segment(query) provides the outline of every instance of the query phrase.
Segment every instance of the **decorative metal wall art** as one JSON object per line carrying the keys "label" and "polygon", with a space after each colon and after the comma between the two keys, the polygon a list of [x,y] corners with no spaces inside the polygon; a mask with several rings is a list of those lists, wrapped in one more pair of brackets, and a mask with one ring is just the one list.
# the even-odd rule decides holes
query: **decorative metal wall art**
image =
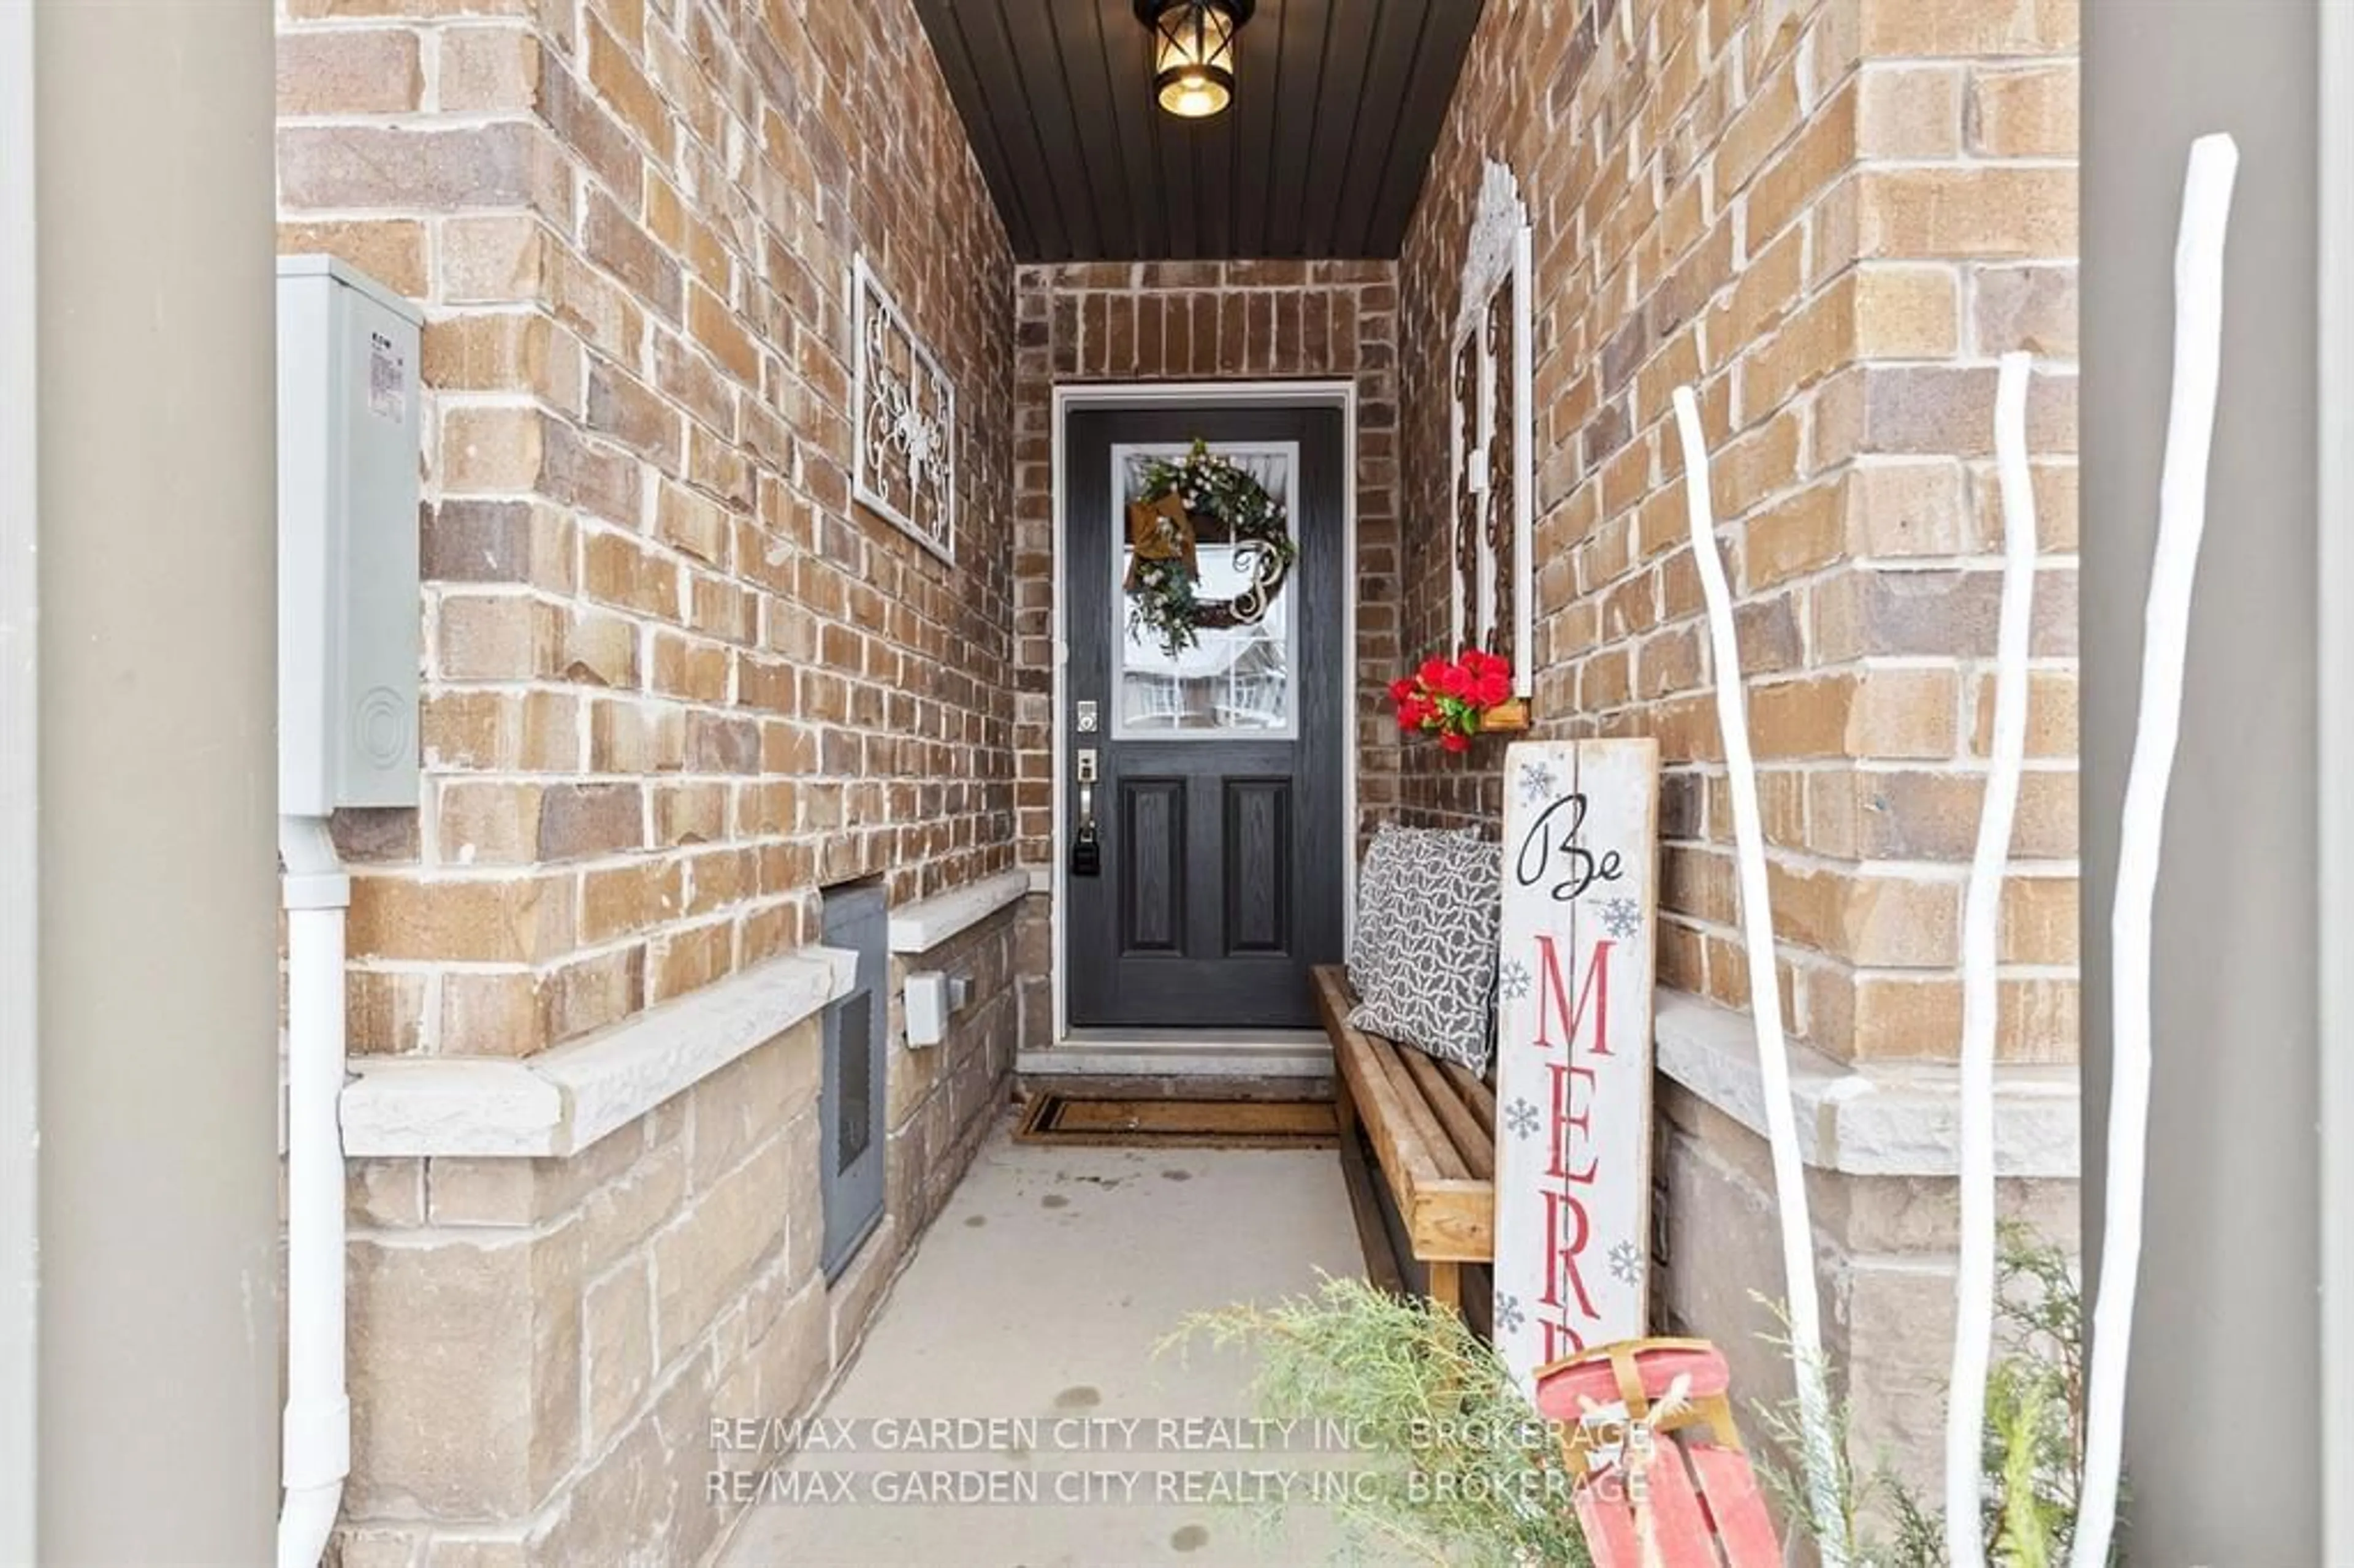
{"label": "decorative metal wall art", "polygon": [[1532,301],[1532,233],[1516,178],[1506,164],[1488,160],[1469,238],[1450,362],[1451,426],[1451,576],[1454,642],[1499,654],[1511,662],[1515,696],[1532,696],[1534,611],[1533,545],[1534,466]]}
{"label": "decorative metal wall art", "polygon": [[954,563],[958,429],[954,386],[861,254],[854,260],[854,382],[853,398],[855,424],[854,492],[856,500],[899,527],[944,561]]}

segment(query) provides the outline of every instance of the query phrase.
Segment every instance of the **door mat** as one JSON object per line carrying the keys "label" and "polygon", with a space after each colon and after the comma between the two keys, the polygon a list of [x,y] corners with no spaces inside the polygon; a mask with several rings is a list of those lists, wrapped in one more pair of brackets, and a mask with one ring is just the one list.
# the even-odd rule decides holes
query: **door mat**
{"label": "door mat", "polygon": [[1331,1100],[1259,1099],[1082,1098],[1044,1091],[1032,1097],[1014,1135],[1018,1141],[1103,1147],[1247,1149],[1328,1149],[1337,1147],[1334,1108]]}

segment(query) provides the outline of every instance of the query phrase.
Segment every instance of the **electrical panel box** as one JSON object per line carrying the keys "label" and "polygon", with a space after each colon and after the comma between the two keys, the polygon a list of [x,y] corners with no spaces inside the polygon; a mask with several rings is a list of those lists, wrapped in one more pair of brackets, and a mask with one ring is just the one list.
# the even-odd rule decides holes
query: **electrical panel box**
{"label": "electrical panel box", "polygon": [[280,813],[322,817],[341,807],[412,807],[419,804],[419,309],[386,287],[333,257],[302,256],[278,260],[278,371]]}

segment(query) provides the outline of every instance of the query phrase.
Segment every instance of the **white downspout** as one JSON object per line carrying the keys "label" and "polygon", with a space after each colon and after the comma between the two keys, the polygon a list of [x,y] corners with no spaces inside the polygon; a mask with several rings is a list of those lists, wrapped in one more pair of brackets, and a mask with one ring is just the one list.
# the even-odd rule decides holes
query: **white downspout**
{"label": "white downspout", "polygon": [[338,1107],[345,1076],[345,948],[350,888],[323,818],[286,816],[280,819],[283,906],[287,913],[289,1021],[287,1140],[287,1396],[282,1426],[283,1500],[277,1538],[277,1568],[318,1568],[338,1516],[350,1453],[350,1408],[345,1380],[345,1180]]}

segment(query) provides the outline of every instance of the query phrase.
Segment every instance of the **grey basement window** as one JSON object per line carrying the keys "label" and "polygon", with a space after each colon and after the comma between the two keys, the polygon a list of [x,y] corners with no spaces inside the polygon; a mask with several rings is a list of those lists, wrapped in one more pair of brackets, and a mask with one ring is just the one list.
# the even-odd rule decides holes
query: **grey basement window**
{"label": "grey basement window", "polygon": [[869,881],[825,889],[822,894],[822,942],[857,953],[856,978],[850,994],[829,1008],[824,1017],[822,1095],[821,1193],[823,1215],[822,1270],[829,1281],[838,1276],[882,1217],[885,1205],[887,1017],[887,910],[883,887]]}

